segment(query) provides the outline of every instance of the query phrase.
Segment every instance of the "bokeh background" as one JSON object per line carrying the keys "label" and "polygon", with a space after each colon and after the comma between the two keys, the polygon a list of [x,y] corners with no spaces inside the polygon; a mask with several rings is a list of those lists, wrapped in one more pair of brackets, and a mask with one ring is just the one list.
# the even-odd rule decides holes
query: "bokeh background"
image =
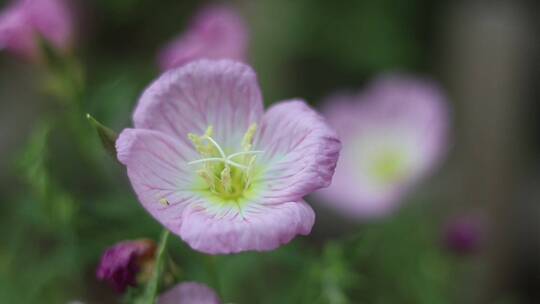
{"label": "bokeh background", "polygon": [[[361,0],[339,1],[313,0],[241,0],[227,3],[236,6],[251,27],[250,63],[257,71],[266,104],[292,97],[303,97],[316,108],[324,97],[339,89],[360,90],[368,81],[382,72],[401,71],[432,77],[442,84],[452,104],[452,146],[444,165],[408,197],[399,212],[382,220],[360,223],[344,219],[326,208],[316,207],[318,218],[313,233],[273,252],[216,257],[217,279],[210,274],[206,256],[192,251],[176,237],[168,247],[180,270],[180,279],[204,282],[218,290],[226,303],[497,303],[540,303],[540,106],[540,58],[540,5],[535,1],[506,0],[496,1]],[[160,47],[184,29],[191,18],[207,1],[145,0],[96,0],[72,2],[77,11],[78,36],[75,54],[83,66],[86,86],[76,107],[49,96],[42,85],[45,71],[36,66],[0,52],[0,230],[0,303],[67,303],[75,299],[88,303],[119,303],[119,297],[95,278],[95,270],[104,249],[118,241],[144,237],[157,239],[161,227],[141,208],[132,191],[124,170],[103,149],[83,114],[87,112],[117,131],[130,125],[131,112],[141,91],[160,73],[154,60]],[[453,217],[470,216],[481,222],[479,248],[466,254],[455,254],[444,245],[444,227]]]}

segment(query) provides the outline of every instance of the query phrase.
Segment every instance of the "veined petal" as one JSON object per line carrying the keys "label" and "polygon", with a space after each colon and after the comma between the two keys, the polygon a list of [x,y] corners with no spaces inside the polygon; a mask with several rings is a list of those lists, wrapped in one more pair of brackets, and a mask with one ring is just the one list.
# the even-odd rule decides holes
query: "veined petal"
{"label": "veined petal", "polygon": [[255,74],[251,68],[244,64],[227,60],[214,61],[204,60],[199,60],[169,71],[164,74],[157,80],[144,92],[134,113],[135,128],[152,129],[166,133],[178,139],[186,141],[188,133],[203,134],[210,124],[214,129],[214,139],[225,147],[236,146],[241,140],[243,135],[251,124],[259,122],[263,109],[263,105],[259,88]]}
{"label": "veined petal", "polygon": [[261,178],[266,188],[265,203],[278,203],[300,198],[320,188],[328,186],[331,182],[341,146],[340,142],[334,130],[330,128],[322,117],[302,101],[294,100],[279,103],[268,110],[264,115],[257,138],[256,149],[266,151],[261,156],[260,162],[265,164],[267,169]]}
{"label": "veined petal", "polygon": [[314,223],[315,215],[311,207],[301,200],[293,202],[285,202],[280,204],[268,205],[253,202],[247,205],[241,214],[232,214],[225,216],[220,216],[200,206],[192,205],[184,210],[184,221],[180,231],[181,238],[196,250],[211,254],[224,254],[235,253],[249,250],[262,251],[272,250],[291,241],[297,234],[304,235],[309,234]]}
{"label": "veined petal", "polygon": [[174,232],[181,224],[181,214],[186,205],[197,200],[190,190],[197,175],[188,167],[187,160],[195,157],[195,152],[192,147],[164,133],[151,130],[135,129],[126,129],[120,134],[116,144],[118,158],[127,168],[128,176],[140,202],[147,211],[162,224]]}
{"label": "veined petal", "polygon": [[160,296],[157,303],[160,304],[217,304],[221,303],[216,293],[211,289],[207,286],[203,284],[194,282],[186,282],[178,284],[161,295]]}

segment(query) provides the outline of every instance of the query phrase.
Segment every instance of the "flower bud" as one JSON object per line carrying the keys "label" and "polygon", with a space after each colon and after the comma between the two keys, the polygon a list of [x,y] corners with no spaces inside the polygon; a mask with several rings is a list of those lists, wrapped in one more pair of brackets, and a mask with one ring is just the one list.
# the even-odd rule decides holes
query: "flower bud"
{"label": "flower bud", "polygon": [[480,247],[482,239],[482,224],[481,219],[469,216],[467,217],[463,216],[450,220],[447,224],[444,233],[444,244],[447,249],[455,254],[466,255],[473,253]]}
{"label": "flower bud", "polygon": [[123,241],[107,249],[103,255],[96,274],[98,279],[109,282],[114,289],[119,293],[123,293],[128,286],[135,286],[146,278],[153,267],[155,256],[157,246],[154,241],[145,239],[130,241]]}

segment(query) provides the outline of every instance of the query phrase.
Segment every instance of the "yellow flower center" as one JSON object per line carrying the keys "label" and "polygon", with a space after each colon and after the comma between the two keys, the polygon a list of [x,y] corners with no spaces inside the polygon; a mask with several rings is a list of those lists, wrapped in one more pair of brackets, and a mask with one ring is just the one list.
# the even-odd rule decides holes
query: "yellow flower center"
{"label": "yellow flower center", "polygon": [[406,160],[402,154],[397,151],[384,151],[378,155],[373,164],[372,169],[372,174],[376,179],[378,181],[385,184],[397,182],[407,174],[407,164]]}
{"label": "yellow flower center", "polygon": [[209,126],[203,135],[188,134],[188,137],[201,157],[200,159],[189,162],[188,165],[199,166],[197,173],[205,182],[205,188],[204,190],[225,201],[235,201],[243,197],[250,189],[254,181],[254,178],[257,173],[255,169],[255,162],[257,155],[264,151],[252,150],[253,139],[257,129],[257,124],[252,124],[245,133],[241,145],[241,151],[227,155],[225,151],[213,137],[213,127]]}

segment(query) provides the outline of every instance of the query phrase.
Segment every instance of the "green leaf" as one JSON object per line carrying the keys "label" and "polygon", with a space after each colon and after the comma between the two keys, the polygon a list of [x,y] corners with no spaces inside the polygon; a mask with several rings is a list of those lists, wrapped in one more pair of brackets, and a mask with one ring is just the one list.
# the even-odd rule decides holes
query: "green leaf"
{"label": "green leaf", "polygon": [[95,119],[89,114],[87,114],[87,118],[90,123],[95,129],[100,139],[103,146],[108,153],[115,159],[117,154],[115,144],[118,137],[117,133],[102,124]]}
{"label": "green leaf", "polygon": [[157,254],[154,271],[152,276],[147,284],[142,297],[135,302],[137,304],[155,304],[156,300],[156,296],[158,289],[158,284],[162,273],[163,273],[165,257],[165,252],[166,246],[170,232],[166,229],[164,229],[161,235],[160,241]]}

